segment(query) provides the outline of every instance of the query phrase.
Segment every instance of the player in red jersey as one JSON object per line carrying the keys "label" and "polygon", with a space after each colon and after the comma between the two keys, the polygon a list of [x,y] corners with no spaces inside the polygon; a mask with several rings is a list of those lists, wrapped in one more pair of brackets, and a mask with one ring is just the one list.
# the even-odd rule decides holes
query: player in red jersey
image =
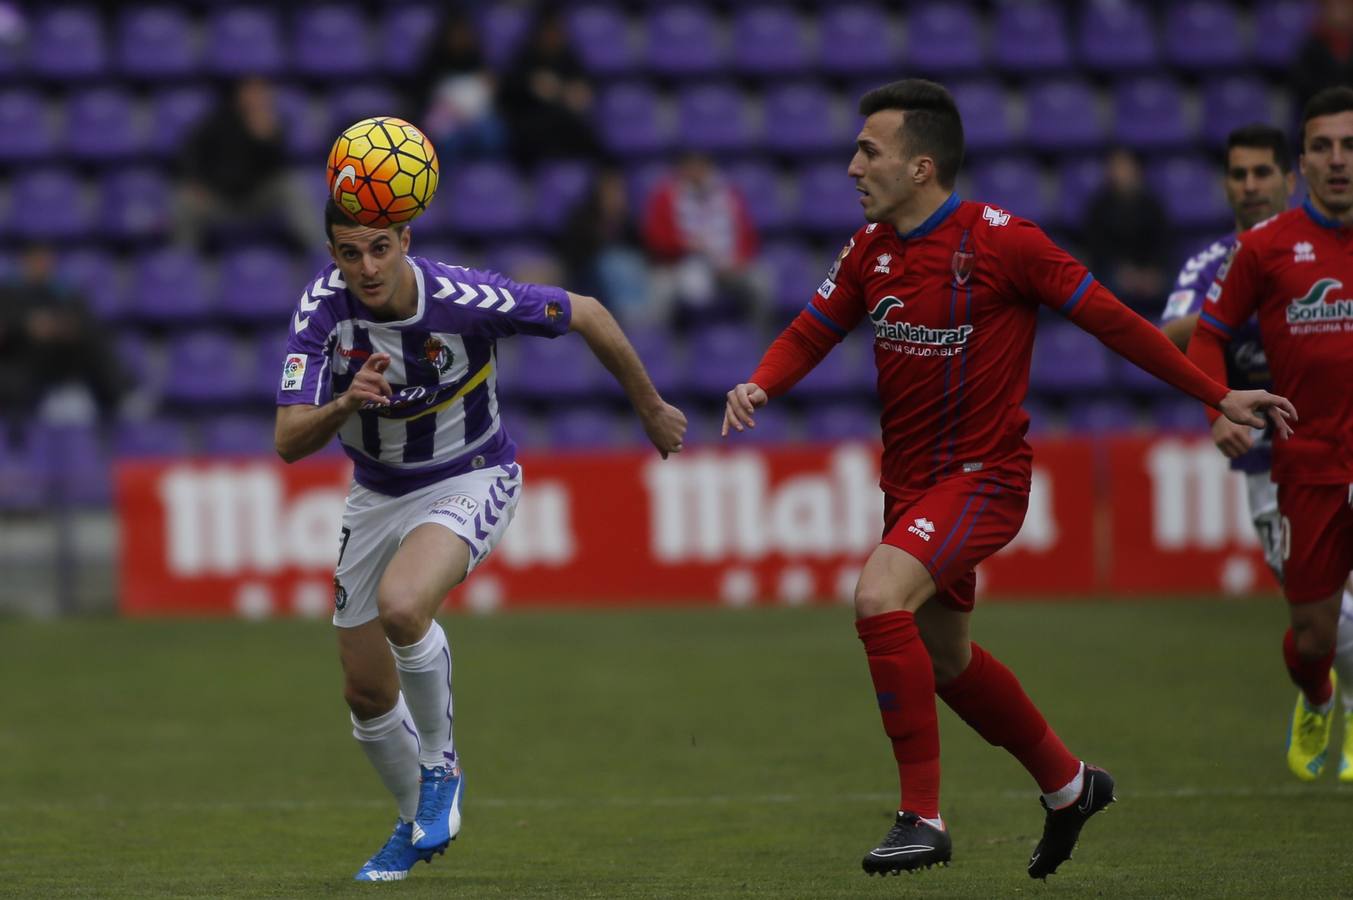
{"label": "player in red jersey", "polygon": [[883,420],[882,487],[886,495],[884,538],[864,565],[855,593],[856,623],[898,769],[902,797],[893,829],[863,860],[865,872],[885,874],[949,861],[952,842],[939,813],[939,741],[934,696],[938,695],[987,741],[1011,752],[1038,782],[1046,812],[1043,834],[1027,867],[1031,877],[1044,877],[1070,856],[1084,822],[1113,799],[1113,779],[1069,753],[1007,668],[968,638],[977,564],[1013,539],[1024,518],[1030,484],[1031,451],[1024,438],[1029,418],[1020,407],[1026,391],[1038,305],[1051,306],[1139,365],[1241,423],[1261,427],[1267,410],[1282,434],[1296,411],[1284,400],[1262,391],[1233,392],[1200,372],[1154,327],[1125,308],[1077,262],[1052,243],[1037,226],[987,204],[960,201],[952,190],[963,153],[963,129],[953,98],[940,84],[908,79],[867,92],[859,106],[865,121],[847,174],[856,182],[867,221],[843,250],[806,310],[774,341],[750,379],[728,391],[723,433],[754,427],[753,411],[789,389],[867,315],[873,328]]}
{"label": "player in red jersey", "polygon": [[[1283,655],[1292,679],[1300,689],[1288,743],[1288,766],[1302,780],[1312,780],[1324,770],[1334,706],[1332,674],[1343,587],[1353,565],[1353,88],[1336,86],[1310,98],[1303,112],[1301,169],[1310,193],[1301,207],[1283,212],[1243,234],[1210,289],[1188,352],[1191,358],[1215,377],[1224,371],[1223,349],[1237,328],[1257,312],[1260,334],[1276,389],[1291,397],[1305,414],[1299,434],[1274,446],[1272,480],[1277,484],[1285,573],[1284,592],[1289,604],[1291,626],[1284,635]],[[1353,781],[1353,760],[1343,760],[1340,775]]]}

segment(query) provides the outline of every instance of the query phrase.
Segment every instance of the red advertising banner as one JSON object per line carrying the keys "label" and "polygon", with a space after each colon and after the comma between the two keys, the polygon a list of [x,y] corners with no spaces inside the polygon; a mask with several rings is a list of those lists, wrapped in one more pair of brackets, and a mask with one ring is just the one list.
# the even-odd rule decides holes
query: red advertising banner
{"label": "red advertising banner", "polygon": [[[515,519],[495,552],[451,598],[452,603],[478,609],[525,605],[748,604],[830,602],[849,599],[862,561],[879,541],[882,515],[876,446],[840,445],[691,451],[665,460],[640,451],[522,457],[525,487]],[[1063,440],[1039,445],[1027,520],[1015,541],[979,569],[984,596],[1072,596],[1101,590],[1144,591],[1243,589],[1259,584],[1261,563],[1251,532],[1233,526],[1237,480],[1208,442]],[[123,534],[121,607],[127,614],[204,613],[254,616],[327,613],[332,602],[332,573],[350,467],[342,460],[315,460],[292,465],[263,459],[134,462],[119,468],[118,499]],[[1245,584],[1236,574],[1246,564],[1256,577]],[[1173,466],[1194,467],[1180,477]]]}

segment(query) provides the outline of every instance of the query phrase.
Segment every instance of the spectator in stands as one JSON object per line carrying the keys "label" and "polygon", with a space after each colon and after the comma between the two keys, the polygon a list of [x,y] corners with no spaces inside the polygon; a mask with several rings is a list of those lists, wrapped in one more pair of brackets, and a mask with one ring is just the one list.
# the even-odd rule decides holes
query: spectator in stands
{"label": "spectator in stands", "polygon": [[1289,82],[1293,99],[1292,109],[1298,114],[1310,97],[1325,87],[1353,83],[1353,0],[1321,0],[1318,15],[1309,34],[1301,47],[1295,64],[1289,74]]}
{"label": "spectator in stands", "polygon": [[510,130],[514,158],[520,163],[529,165],[544,158],[599,158],[601,146],[590,120],[595,100],[594,92],[581,61],[572,47],[561,16],[557,11],[546,11],[531,29],[520,52],[510,66],[500,94],[500,108]]}
{"label": "spectator in stands", "polygon": [[558,242],[559,255],[566,269],[566,277],[572,290],[597,297],[626,325],[646,323],[653,314],[648,270],[625,178],[620,170],[608,167],[599,172],[589,192],[568,214]]}
{"label": "spectator in stands", "polygon": [[1169,245],[1168,222],[1162,202],[1144,181],[1140,163],[1131,151],[1119,147],[1108,158],[1104,183],[1091,198],[1083,231],[1091,271],[1124,301],[1137,308],[1157,303],[1167,284],[1165,260]]}
{"label": "spectator in stands", "polygon": [[439,25],[420,65],[407,83],[411,114],[434,142],[440,157],[445,160],[488,157],[500,153],[507,144],[506,129],[496,109],[497,78],[485,61],[481,40],[473,19],[464,12],[450,11]]}
{"label": "spectator in stands", "polygon": [[204,119],[188,138],[181,158],[184,180],[175,197],[175,238],[179,243],[199,249],[208,237],[219,238],[224,230],[239,235],[260,231],[270,233],[280,225],[299,250],[307,250],[324,243],[319,213],[299,179],[287,171],[283,131],[272,85],[263,77],[251,76],[236,82],[227,100]]}
{"label": "spectator in stands", "polygon": [[673,172],[657,185],[648,201],[642,219],[643,240],[650,259],[654,264],[654,302],[661,315],[674,308],[678,326],[695,319],[707,320],[733,314],[746,320],[759,320],[765,309],[768,292],[765,278],[756,265],[759,240],[750,212],[741,194],[725,180],[711,159],[695,151],[683,154]]}
{"label": "spectator in stands", "polygon": [[[0,418],[14,434],[35,416],[46,414],[53,418],[93,418],[94,410],[106,421],[114,413],[125,388],[124,377],[115,361],[107,336],[99,331],[82,296],[59,281],[54,251],[44,244],[33,244],[22,250],[17,273],[0,283]],[[60,397],[62,409],[51,409]]]}

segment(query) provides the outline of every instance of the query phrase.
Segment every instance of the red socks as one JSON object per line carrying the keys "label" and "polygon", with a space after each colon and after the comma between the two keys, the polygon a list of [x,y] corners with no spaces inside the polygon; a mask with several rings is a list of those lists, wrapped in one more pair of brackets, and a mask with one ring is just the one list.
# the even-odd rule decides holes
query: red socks
{"label": "red socks", "polygon": [[1329,702],[1333,689],[1330,672],[1335,653],[1331,651],[1328,655],[1316,660],[1305,660],[1298,654],[1293,633],[1289,627],[1284,636],[1283,645],[1283,656],[1292,681],[1299,687],[1309,704],[1316,707],[1322,707]]}
{"label": "red socks", "polygon": [[1050,793],[1062,788],[1074,779],[1079,769],[1079,760],[1069,752],[1028,697],[1011,671],[977,644],[973,642],[971,663],[959,676],[937,690],[938,695],[970,726],[989,743],[1003,748],[1015,756],[1037,782],[1042,793]]}
{"label": "red socks", "polygon": [[939,737],[934,697],[935,687],[931,659],[917,629],[913,612],[895,611],[857,620],[857,631],[864,645],[885,731],[892,742],[893,752],[898,765],[901,794],[899,809],[927,818],[937,818],[940,774],[939,757]]}

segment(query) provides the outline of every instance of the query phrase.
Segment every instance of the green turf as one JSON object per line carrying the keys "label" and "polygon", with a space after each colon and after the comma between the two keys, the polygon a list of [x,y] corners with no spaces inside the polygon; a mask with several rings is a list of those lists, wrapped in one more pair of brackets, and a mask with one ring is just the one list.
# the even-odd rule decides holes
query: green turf
{"label": "green turf", "polygon": [[942,808],[954,836],[954,866],[905,878],[867,879],[858,859],[889,826],[896,779],[847,609],[505,615],[446,618],[456,658],[457,737],[467,770],[465,831],[449,853],[397,885],[353,885],[347,880],[387,833],[394,812],[349,734],[328,625],[313,623],[67,621],[54,623],[0,622],[0,895],[31,897],[315,897],[387,894],[402,897],[1217,897],[1327,897],[1353,894],[1353,790],[1326,778],[1305,786],[1287,774],[1282,749],[1292,698],[1277,648],[1285,612],[1278,601],[991,605],[978,612],[974,635],[1015,669],[1072,749],[1109,768],[1119,780],[1119,802],[1089,826],[1076,859],[1045,884],[1028,881],[1023,869],[1043,819],[1029,779],[1010,758],[980,741],[942,707],[945,785]]}

